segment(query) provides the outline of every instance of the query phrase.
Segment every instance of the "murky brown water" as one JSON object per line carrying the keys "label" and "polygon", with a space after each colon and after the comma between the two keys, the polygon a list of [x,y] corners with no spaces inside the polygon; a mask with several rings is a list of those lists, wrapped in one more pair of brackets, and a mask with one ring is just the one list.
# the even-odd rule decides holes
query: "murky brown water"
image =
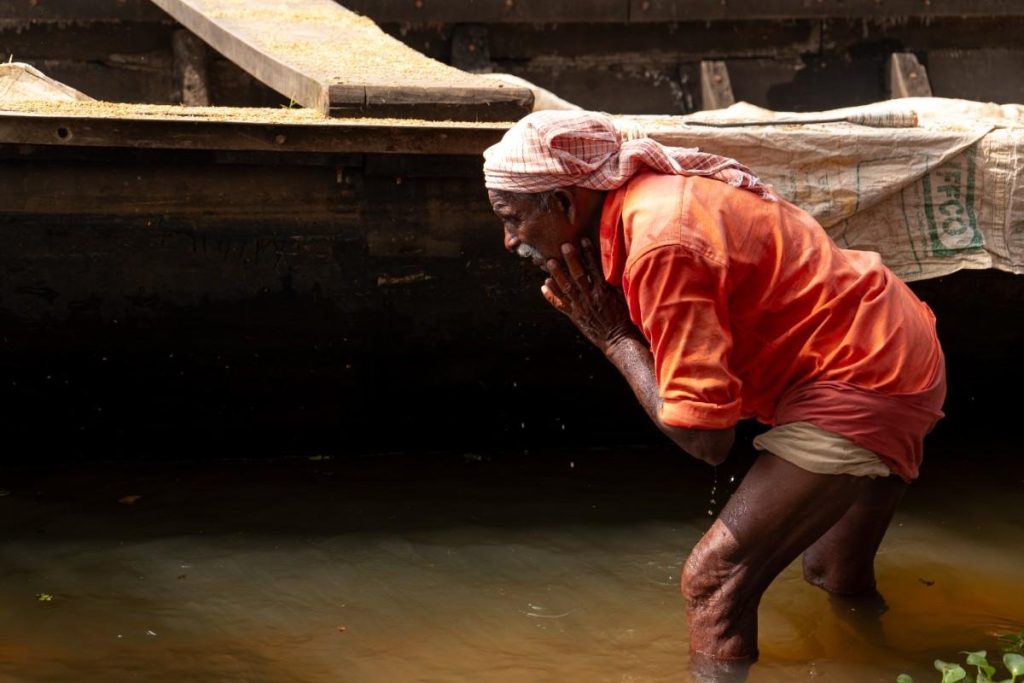
{"label": "murky brown water", "polygon": [[[0,478],[0,642],[0,681],[293,681],[357,683],[367,681],[687,681],[687,636],[678,584],[681,561],[707,525],[712,471],[682,458],[647,451],[615,454],[559,454],[539,459],[433,456],[203,465],[96,465],[7,470]],[[749,680],[891,681],[903,670],[924,681],[937,679],[929,662],[970,647],[996,648],[995,634],[1024,628],[1024,462],[1014,450],[981,473],[971,468],[982,456],[975,452],[934,462],[909,494],[878,557],[879,581],[891,607],[877,626],[802,582],[797,565],[788,569],[767,594],[761,609],[761,660]],[[720,492],[737,473],[725,467],[716,475]],[[117,502],[130,494],[142,497],[132,504]]]}

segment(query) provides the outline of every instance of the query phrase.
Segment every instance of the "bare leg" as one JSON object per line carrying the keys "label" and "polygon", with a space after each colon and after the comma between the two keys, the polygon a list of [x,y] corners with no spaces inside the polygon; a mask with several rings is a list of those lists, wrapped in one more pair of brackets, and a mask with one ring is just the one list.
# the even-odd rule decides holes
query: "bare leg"
{"label": "bare leg", "polygon": [[828,531],[806,551],[803,557],[804,576],[808,582],[830,593],[830,605],[837,616],[857,629],[860,634],[873,644],[882,645],[886,640],[880,617],[887,609],[887,604],[876,588],[874,562],[877,551],[907,485],[896,476],[871,481],[847,513]]}
{"label": "bare leg", "polygon": [[692,665],[702,670],[692,672],[697,680],[718,680],[707,669],[708,662],[731,662],[732,669],[740,661],[752,662],[757,656],[757,611],[763,592],[775,577],[802,552],[840,520],[859,497],[870,480],[846,475],[824,475],[807,472],[769,453],[760,455],[713,525],[692,551],[684,567],[682,586],[688,603],[687,616],[689,627]]}
{"label": "bare leg", "polygon": [[818,540],[809,547],[803,558],[804,576],[808,582],[835,595],[873,597],[877,596],[874,569],[875,556],[896,509],[906,489],[906,484],[895,475],[869,481],[861,495],[839,521]]}

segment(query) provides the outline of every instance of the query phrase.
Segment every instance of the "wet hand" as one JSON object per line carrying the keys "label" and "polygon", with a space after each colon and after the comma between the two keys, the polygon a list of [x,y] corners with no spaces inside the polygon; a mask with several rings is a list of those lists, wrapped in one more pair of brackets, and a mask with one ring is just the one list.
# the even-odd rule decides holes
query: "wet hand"
{"label": "wet hand", "polygon": [[561,248],[564,260],[549,259],[546,264],[549,275],[541,289],[544,297],[552,306],[569,318],[588,340],[605,353],[617,340],[638,335],[631,321],[625,301],[620,291],[610,286],[605,280],[592,245],[589,240],[583,239],[580,250],[571,244],[563,244]]}

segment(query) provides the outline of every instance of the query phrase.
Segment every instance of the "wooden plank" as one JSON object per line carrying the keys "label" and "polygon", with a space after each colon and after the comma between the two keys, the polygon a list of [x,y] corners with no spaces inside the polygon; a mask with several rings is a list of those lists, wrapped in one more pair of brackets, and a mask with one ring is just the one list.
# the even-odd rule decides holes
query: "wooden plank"
{"label": "wooden plank", "polygon": [[3,21],[0,25],[0,54],[5,62],[11,54],[15,60],[33,63],[40,59],[57,60],[103,61],[109,59],[111,54],[149,53],[167,50],[172,25],[156,22],[32,22],[25,25]]}
{"label": "wooden plank", "polygon": [[[347,0],[344,5],[381,23],[429,24],[434,23],[614,23],[660,21],[761,18],[896,17],[949,17],[1024,16],[1024,6],[1016,0],[923,0],[814,0],[713,0],[590,0],[584,3],[573,0]],[[148,0],[0,0],[0,20],[44,22],[121,20],[126,21],[165,21],[169,18]]]}
{"label": "wooden plank", "polygon": [[926,69],[919,62],[914,54],[909,53],[893,53],[890,58],[889,79],[890,99],[910,97],[931,97],[932,93]]}
{"label": "wooden plank", "polygon": [[930,85],[937,96],[975,100],[980,102],[1017,103],[1024,102],[1024,80],[1019,77],[1024,69],[1024,49],[984,49],[970,50],[952,49],[929,51],[927,55],[928,71]]}
{"label": "wooden plank", "polygon": [[[418,87],[414,90],[404,87],[367,85],[366,90],[366,115],[377,117],[398,117],[408,112],[410,107],[426,106],[440,119],[469,121],[481,118],[478,114],[480,103],[488,98],[493,88],[462,87],[458,88],[431,86]],[[499,101],[492,104],[488,119],[500,121],[514,120],[528,113],[521,110],[518,102]],[[533,94],[529,89],[516,86],[506,86],[509,90],[524,91],[528,93],[532,111]]]}
{"label": "wooden plank", "polygon": [[375,24],[329,0],[251,0],[243,4],[230,0],[152,0],[203,40],[261,81],[300,104],[332,116],[385,111],[390,115],[417,118],[447,118],[455,114],[471,120],[506,120],[524,115],[532,109],[532,95],[528,90],[506,86],[458,70],[425,57],[380,30]]}
{"label": "wooden plank", "polygon": [[450,62],[453,66],[462,70],[473,72],[490,71],[492,66],[489,48],[488,29],[485,25],[471,24],[460,24],[453,27],[450,43]]}
{"label": "wooden plank", "polygon": [[206,106],[210,104],[207,62],[207,49],[204,43],[193,34],[184,30],[179,30],[172,35],[172,44],[174,59],[175,82],[180,95],[177,99],[182,104],[188,106]]}
{"label": "wooden plank", "polygon": [[725,109],[736,102],[732,89],[727,66],[724,61],[717,61],[703,60],[700,66],[701,89],[702,95],[702,110]]}
{"label": "wooden plank", "polygon": [[372,18],[379,23],[450,23],[454,24],[471,23],[550,23],[554,22],[577,23],[625,23],[628,19],[628,0],[588,0],[584,2],[577,0],[346,0],[344,4],[348,8]]}
{"label": "wooden plank", "polygon": [[166,21],[170,18],[147,0],[0,0],[0,20],[8,20],[55,21],[59,22],[72,21],[119,20],[130,21]]}
{"label": "wooden plank", "polygon": [[521,77],[505,73],[492,73],[490,77],[515,85],[528,88],[534,93],[534,111],[549,110],[565,110],[582,109],[577,105],[568,101],[557,94],[528,81]]}
{"label": "wooden plank", "polygon": [[[31,115],[0,112],[0,139],[9,144],[19,144],[156,149],[207,149],[211,150],[348,153],[466,154],[477,155],[500,139],[509,125],[423,123],[415,125],[402,125],[392,121],[348,123],[341,122],[303,123],[245,121],[224,121],[180,118],[115,118],[108,116]],[[270,113],[284,113],[270,109]]]}
{"label": "wooden plank", "polygon": [[11,63],[0,64],[0,104],[21,101],[90,101],[92,97],[47,76],[27,63]]}
{"label": "wooden plank", "polygon": [[1019,16],[1024,15],[1024,6],[1016,0],[836,0],[672,0],[592,0],[588,2],[548,0],[346,0],[345,5],[382,23],[434,24],[439,23],[607,23],[764,18],[774,19],[848,17],[902,17]]}
{"label": "wooden plank", "polygon": [[819,111],[877,101],[886,99],[887,95],[874,55],[840,56],[828,54],[811,58],[763,59],[737,59],[729,62],[730,79],[733,90],[738,100],[779,111],[796,111],[800,112]]}
{"label": "wooden plank", "polygon": [[603,111],[613,114],[683,114],[695,111],[700,97],[698,64],[667,65],[631,62],[614,67],[603,65],[564,63],[553,69],[536,60],[524,66],[512,64],[504,65],[509,73],[531,82],[584,109]]}
{"label": "wooden plank", "polygon": [[[579,64],[587,62],[611,67],[629,61],[666,64],[704,59],[730,59],[763,56],[774,57],[791,54],[812,54],[821,51],[821,22],[809,20],[785,22],[762,22],[755,27],[743,22],[696,22],[631,25],[628,30],[616,24],[500,24],[487,26],[489,55],[492,60],[564,59]],[[427,29],[406,31],[404,38],[414,45],[422,45],[430,36]]]}
{"label": "wooden plank", "polygon": [[165,60],[149,59],[150,67],[124,63],[83,62],[75,60],[35,61],[35,66],[52,77],[99,100],[118,102],[128,101],[151,104],[168,104],[172,102],[173,83],[170,66],[171,60],[168,52]]}
{"label": "wooden plank", "polygon": [[1024,31],[1024,17],[1010,16],[1006,17],[981,17],[964,19],[959,17],[918,17],[899,21],[851,19],[832,19],[819,22],[822,28],[821,43],[830,52],[839,53],[861,49],[867,45],[884,45],[899,46],[903,50],[923,54],[938,49],[1019,48]]}
{"label": "wooden plank", "polygon": [[1018,0],[886,0],[882,2],[875,0],[630,0],[629,22],[689,21],[690,20],[830,18],[845,17],[864,18],[1020,16],[1024,15],[1024,4]]}
{"label": "wooden plank", "polygon": [[[610,69],[606,67],[578,66],[570,64],[555,71],[543,67],[510,68],[508,72],[536,84],[585,109],[604,111],[614,114],[675,114],[690,111],[685,102],[688,92],[686,87],[676,87],[676,69]],[[615,95],[614,100],[609,100],[606,90],[610,81],[614,83]],[[696,88],[697,79],[695,73],[692,83]]]}
{"label": "wooden plank", "polygon": [[[329,215],[332,211],[354,213],[357,208],[344,201],[344,187],[337,184],[332,168],[293,166],[285,172],[274,166],[235,167],[228,169],[218,164],[186,163],[163,164],[132,160],[116,164],[79,162],[67,164],[29,160],[7,161],[0,167],[0,196],[4,215],[50,215],[101,214],[109,217],[139,215],[174,215],[212,221],[259,214],[259,220],[295,220],[304,217]],[[31,189],[43,186],[58,188],[44,195]],[[260,211],[254,211],[253,200],[259,197]]]}
{"label": "wooden plank", "polygon": [[396,178],[482,178],[482,164],[478,158],[469,156],[431,155],[365,155],[364,171],[367,176],[382,176]]}
{"label": "wooden plank", "polygon": [[215,106],[228,107],[247,107],[278,108],[288,106],[289,100],[280,94],[259,81],[233,63],[211,51],[211,57],[216,57],[208,63],[208,74],[211,85],[211,104]]}

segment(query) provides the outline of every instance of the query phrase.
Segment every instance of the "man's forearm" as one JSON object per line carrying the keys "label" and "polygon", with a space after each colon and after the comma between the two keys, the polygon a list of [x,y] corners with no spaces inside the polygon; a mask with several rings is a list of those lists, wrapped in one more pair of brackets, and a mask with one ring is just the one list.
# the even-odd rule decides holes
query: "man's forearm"
{"label": "man's forearm", "polygon": [[624,377],[648,416],[660,427],[660,410],[661,400],[659,396],[654,366],[654,358],[646,341],[635,332],[633,335],[623,336],[608,346],[605,352],[606,356]]}
{"label": "man's forearm", "polygon": [[588,268],[582,266],[575,246],[568,243],[562,245],[566,271],[559,259],[549,258],[545,265],[550,276],[542,287],[542,294],[551,305],[569,318],[584,336],[605,354],[625,378],[645,411],[662,432],[687,453],[712,464],[718,464],[726,458],[733,441],[733,429],[690,429],[665,424],[660,417],[661,402],[653,357],[647,342],[630,320],[628,309],[622,294],[608,285],[590,241],[584,239],[581,244]]}
{"label": "man's forearm", "polygon": [[661,399],[659,395],[653,355],[647,343],[638,333],[620,337],[606,347],[605,355],[624,377],[647,414],[663,433],[687,453],[712,465],[720,464],[727,456],[734,440],[734,429],[716,430],[689,429],[667,425],[660,418]]}

